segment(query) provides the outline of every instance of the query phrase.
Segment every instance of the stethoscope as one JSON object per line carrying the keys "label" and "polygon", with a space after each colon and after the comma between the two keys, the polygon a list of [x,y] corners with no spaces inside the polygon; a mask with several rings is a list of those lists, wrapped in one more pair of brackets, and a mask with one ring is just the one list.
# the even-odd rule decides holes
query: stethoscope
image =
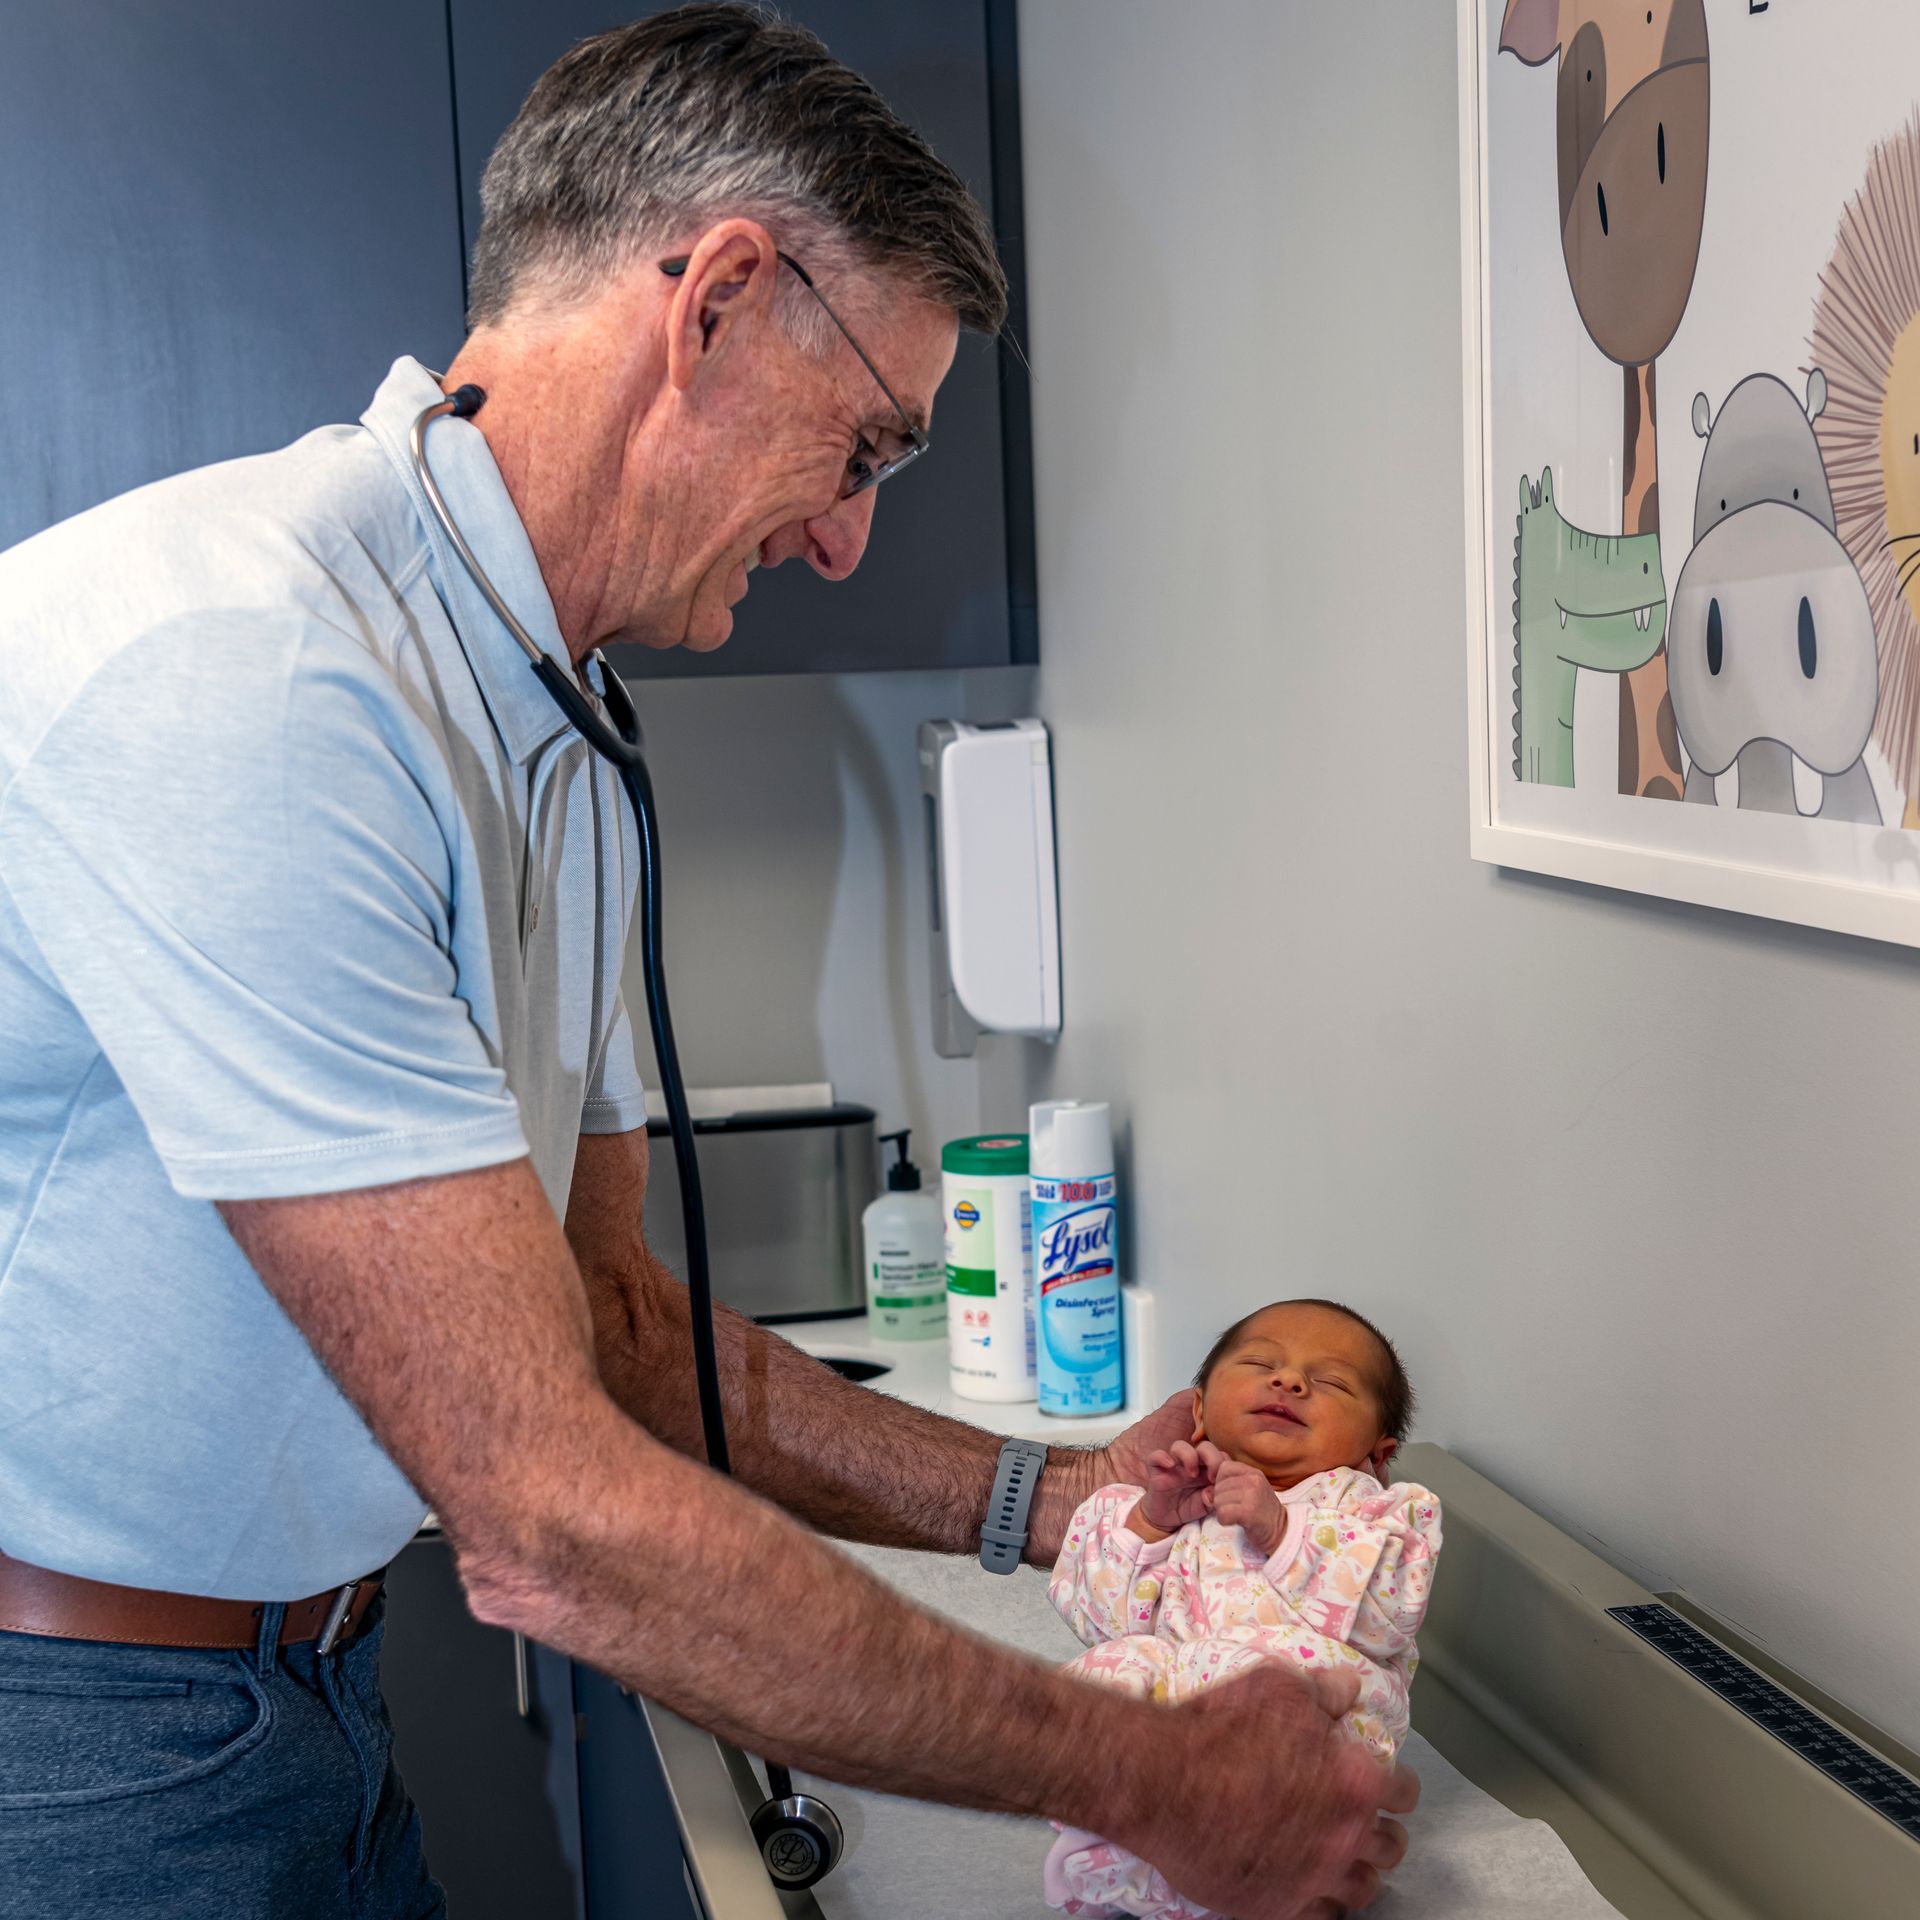
{"label": "stethoscope", "polygon": [[[730,1473],[715,1342],[705,1217],[692,1123],[673,1034],[662,959],[658,823],[641,728],[629,691],[597,648],[589,656],[599,667],[604,689],[605,718],[569,672],[540,648],[498,592],[458,528],[430,471],[425,452],[425,429],[440,416],[471,419],[485,402],[485,390],[469,383],[418,413],[409,435],[412,461],[434,518],[474,586],[529,659],[532,670],[571,724],[617,772],[634,812],[640,844],[639,913],[641,966],[649,1022],[681,1191],[696,1380],[708,1463],[721,1473]],[[844,1846],[843,1828],[831,1809],[814,1795],[795,1792],[788,1768],[767,1761],[769,1797],[751,1816],[751,1827],[771,1878],[782,1888],[798,1890],[815,1884],[838,1862]]]}

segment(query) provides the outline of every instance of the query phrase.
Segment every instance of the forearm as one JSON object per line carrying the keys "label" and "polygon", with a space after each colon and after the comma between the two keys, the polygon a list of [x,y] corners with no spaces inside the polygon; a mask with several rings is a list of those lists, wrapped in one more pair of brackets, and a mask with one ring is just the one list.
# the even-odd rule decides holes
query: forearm
{"label": "forearm", "polygon": [[540,1637],[761,1751],[845,1776],[997,1807],[1049,1807],[1065,1819],[1151,1822],[1139,1788],[1143,1758],[1123,1780],[1113,1753],[1153,1754],[1157,1722],[1125,1719],[1155,1710],[1108,1698],[944,1627],[909,1607],[770,1505],[653,1440],[604,1391],[582,1280],[529,1160],[343,1193],[221,1204],[222,1214],[257,1273],[364,1416],[380,1445],[442,1517],[478,1616]]}
{"label": "forearm", "polygon": [[[975,1551],[995,1472],[1001,1438],[852,1383],[773,1332],[722,1306],[715,1306],[715,1328],[731,1465],[737,1478],[822,1531],[864,1543],[961,1553]],[[599,1368],[611,1397],[650,1433],[691,1458],[704,1459],[686,1290],[647,1256],[647,1275],[591,1275]],[[1034,1497],[1026,1559],[1051,1566],[1075,1506],[1099,1484],[1099,1456],[1089,1449],[1054,1447]]]}
{"label": "forearm", "polygon": [[955,1629],[907,1603],[845,1556],[755,1498],[628,1429],[602,1433],[570,1462],[571,1512],[540,1532],[538,1552],[513,1554],[501,1579],[482,1552],[464,1560],[476,1613],[538,1636],[753,1752],[853,1783],[995,1810],[1043,1814],[1117,1833],[1149,1815],[1141,1782],[1112,1756],[1158,1750],[1156,1713]]}

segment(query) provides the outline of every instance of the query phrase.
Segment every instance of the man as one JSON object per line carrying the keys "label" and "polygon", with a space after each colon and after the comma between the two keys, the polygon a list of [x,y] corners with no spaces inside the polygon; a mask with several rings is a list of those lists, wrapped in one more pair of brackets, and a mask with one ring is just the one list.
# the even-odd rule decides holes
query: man
{"label": "man", "polygon": [[[432,473],[485,570],[551,657],[576,668],[604,641],[717,647],[755,566],[798,557],[837,580],[862,557],[880,477],[920,444],[961,323],[996,328],[1005,294],[985,224],[958,180],[812,37],[735,6],[704,5],[584,43],[544,77],[488,166],[469,341],[443,378],[400,360],[360,423],[109,502],[0,558],[0,1829],[8,1911],[157,1916],[417,1916],[441,1913],[377,1703],[375,1581],[432,1503],[452,1540],[475,1614],[568,1651],[759,1753],[841,1779],[1093,1827],[1156,1862],[1191,1895],[1249,1920],[1363,1905],[1402,1850],[1412,1781],[1380,1772],[1333,1724],[1351,1692],[1266,1673],[1175,1710],[1114,1697],[954,1633],[871,1580],[809,1531],[952,1552],[975,1547],[995,1469],[995,1440],[849,1385],[763,1330],[720,1316],[735,1486],[702,1465],[685,1294],[643,1246],[644,1107],[618,987],[637,853],[617,787],[556,710],[434,526],[406,444],[418,412],[468,380],[487,392],[478,416],[429,429]],[[1168,1413],[1099,1453],[1055,1452],[1038,1484],[1027,1556],[1050,1561],[1076,1500],[1174,1432]]]}

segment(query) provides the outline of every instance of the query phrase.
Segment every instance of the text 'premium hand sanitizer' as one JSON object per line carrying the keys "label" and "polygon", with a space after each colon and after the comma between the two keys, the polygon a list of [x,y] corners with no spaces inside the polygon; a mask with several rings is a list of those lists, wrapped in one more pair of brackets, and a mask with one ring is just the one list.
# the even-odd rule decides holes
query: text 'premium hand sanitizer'
{"label": "text 'premium hand sanitizer'", "polygon": [[870,1203],[863,1215],[869,1330],[875,1339],[893,1341],[928,1340],[943,1337],[947,1330],[947,1281],[940,1202],[933,1194],[921,1191],[921,1176],[907,1155],[909,1129],[881,1136],[897,1149],[898,1159],[887,1171],[887,1192]]}
{"label": "text 'premium hand sanitizer'", "polygon": [[1039,1103],[1031,1108],[1030,1159],[1038,1401],[1042,1413],[1070,1416],[1110,1413],[1124,1405],[1124,1384],[1116,1230],[1116,1190],[1109,1104],[1065,1100]]}

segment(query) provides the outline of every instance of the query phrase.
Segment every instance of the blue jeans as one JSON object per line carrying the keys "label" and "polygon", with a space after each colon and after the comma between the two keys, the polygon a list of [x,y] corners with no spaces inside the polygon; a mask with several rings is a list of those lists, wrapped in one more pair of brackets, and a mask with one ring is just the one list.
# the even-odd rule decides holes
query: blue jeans
{"label": "blue jeans", "polygon": [[259,1650],[244,1652],[151,1648],[0,1633],[0,1911],[15,1920],[445,1920],[445,1900],[426,1870],[418,1817],[390,1760],[391,1730],[379,1689],[380,1600],[359,1635],[323,1658],[310,1643],[275,1649],[279,1609],[269,1607]]}

